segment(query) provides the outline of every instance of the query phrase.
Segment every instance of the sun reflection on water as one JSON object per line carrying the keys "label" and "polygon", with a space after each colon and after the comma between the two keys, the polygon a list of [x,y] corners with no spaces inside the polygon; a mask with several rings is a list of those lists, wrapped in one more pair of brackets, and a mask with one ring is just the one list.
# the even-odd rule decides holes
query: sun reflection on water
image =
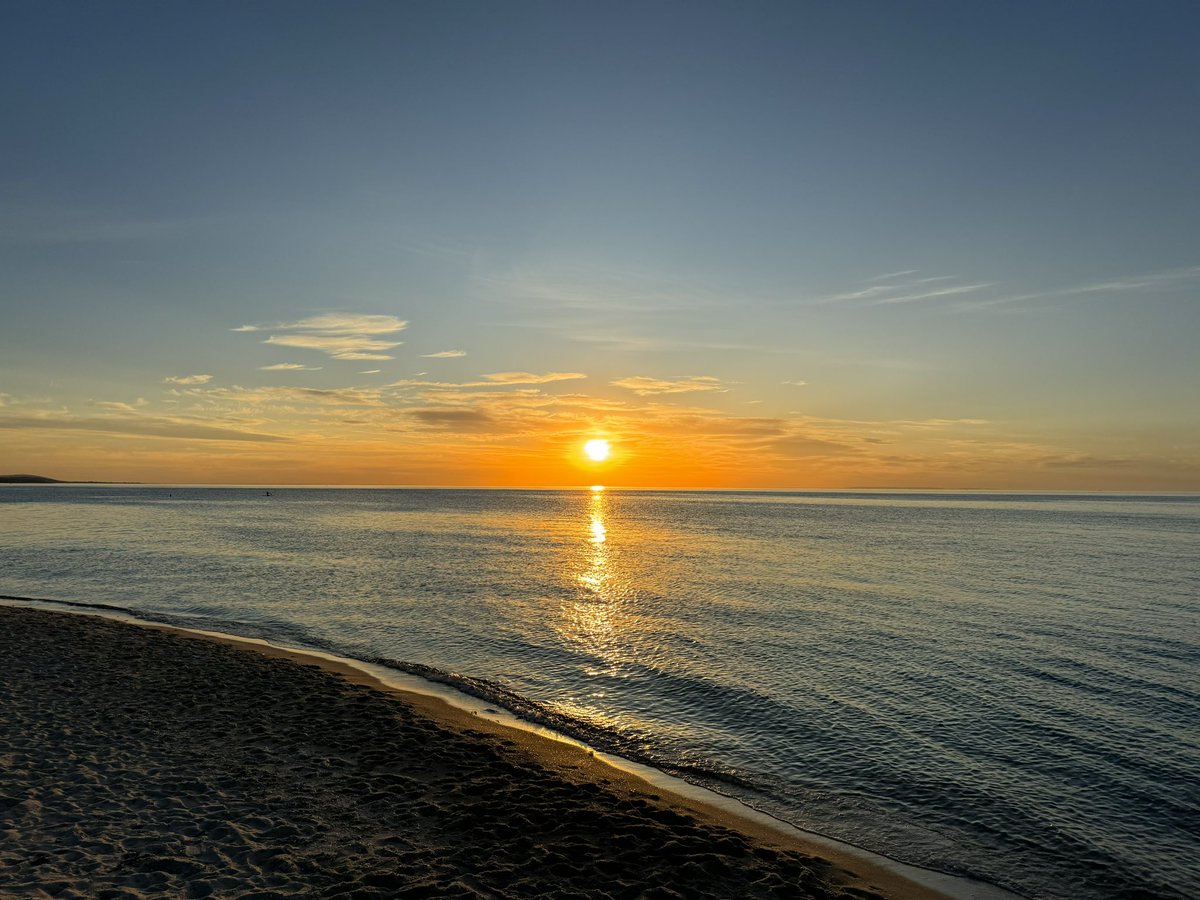
{"label": "sun reflection on water", "polygon": [[593,659],[587,673],[595,676],[622,677],[621,666],[627,651],[620,635],[629,629],[629,617],[625,607],[630,592],[618,572],[611,530],[610,495],[594,487],[584,501],[586,525],[575,553],[571,554],[572,579],[580,588],[574,599],[564,603],[561,619],[557,628],[562,637]]}

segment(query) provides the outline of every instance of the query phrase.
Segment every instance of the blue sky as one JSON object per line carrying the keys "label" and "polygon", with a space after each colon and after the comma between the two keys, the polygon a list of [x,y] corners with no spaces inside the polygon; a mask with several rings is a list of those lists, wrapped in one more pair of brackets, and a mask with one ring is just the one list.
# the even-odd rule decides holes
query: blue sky
{"label": "blue sky", "polygon": [[[157,480],[557,483],[595,476],[570,456],[581,439],[604,433],[620,448],[607,477],[616,483],[681,485],[1200,488],[1195,340],[1200,331],[1199,63],[1193,48],[1200,12],[1193,3],[175,3],[7,3],[0,45],[0,113],[7,124],[0,196],[0,300],[5,324],[0,372],[0,469]],[[337,357],[347,338],[395,344],[359,359]]]}

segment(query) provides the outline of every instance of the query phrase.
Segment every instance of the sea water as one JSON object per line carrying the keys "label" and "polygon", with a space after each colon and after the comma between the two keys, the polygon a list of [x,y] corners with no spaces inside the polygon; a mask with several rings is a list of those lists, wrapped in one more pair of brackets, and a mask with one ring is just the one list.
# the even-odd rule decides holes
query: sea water
{"label": "sea water", "polygon": [[1038,898],[1198,897],[1200,890],[1200,504],[1198,496],[445,490],[60,486],[0,488],[0,594],[122,606],[146,617],[322,648],[391,664],[453,685],[604,748],[721,791],[796,824],[908,862],[980,878]]}

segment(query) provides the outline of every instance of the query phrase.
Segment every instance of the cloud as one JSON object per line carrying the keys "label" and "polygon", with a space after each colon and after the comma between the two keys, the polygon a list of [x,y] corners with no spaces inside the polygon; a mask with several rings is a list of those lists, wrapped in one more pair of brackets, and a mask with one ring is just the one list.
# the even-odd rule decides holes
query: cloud
{"label": "cloud", "polygon": [[806,386],[809,382],[802,380],[786,380],[779,382],[783,385],[798,386]]}
{"label": "cloud", "polygon": [[570,372],[552,372],[539,374],[526,372],[501,372],[482,375],[480,381],[466,382],[442,382],[408,379],[391,383],[395,387],[422,387],[448,389],[524,385],[533,385],[588,378],[587,374]]}
{"label": "cloud", "polygon": [[815,299],[816,304],[847,303],[865,305],[889,305],[913,303],[923,301],[956,301],[945,305],[946,309],[956,311],[973,311],[1031,301],[1051,301],[1056,299],[1163,290],[1200,278],[1200,265],[1119,277],[1048,289],[979,297],[970,296],[997,286],[995,282],[962,282],[954,276],[945,275],[915,278],[916,270],[901,271],[868,279],[864,287]]}
{"label": "cloud", "polygon": [[117,401],[101,401],[96,403],[97,406],[103,409],[119,412],[123,412],[136,413],[139,408],[146,406],[148,402],[143,398],[140,398],[133,404]]}
{"label": "cloud", "polygon": [[231,330],[239,332],[254,332],[266,330],[285,333],[270,335],[263,343],[294,348],[317,350],[339,360],[376,360],[394,358],[386,352],[400,346],[403,342],[383,339],[378,335],[390,335],[408,328],[408,321],[389,315],[342,313],[338,312],[318,315],[292,322],[273,325],[243,325]]}
{"label": "cloud", "polygon": [[258,367],[263,371],[318,371],[324,367],[317,367],[307,366],[297,363],[279,363],[277,364],[269,365]]}
{"label": "cloud", "polygon": [[423,424],[436,428],[452,431],[486,431],[495,429],[496,423],[492,416],[483,410],[468,408],[428,408],[408,410],[409,414]]}
{"label": "cloud", "polygon": [[510,302],[563,310],[614,312],[637,314],[689,309],[718,300],[711,290],[641,272],[590,266],[556,264],[547,266],[530,266],[518,268],[507,273],[479,279],[481,284]]}
{"label": "cloud", "polygon": [[973,310],[1034,300],[1043,300],[1092,295],[1115,294],[1133,291],[1155,290],[1170,287],[1183,282],[1200,278],[1200,266],[1166,270],[1116,278],[1047,290],[1008,295],[956,305],[957,310]]}
{"label": "cloud", "polygon": [[279,436],[195,423],[186,420],[146,416],[98,417],[32,416],[28,417],[0,417],[0,428],[30,429],[72,430],[153,437],[200,440],[250,442],[278,442],[288,440]]}
{"label": "cloud", "polygon": [[357,373],[363,375],[378,374],[382,371],[379,369],[374,369],[372,370],[365,370]]}
{"label": "cloud", "polygon": [[971,293],[994,285],[994,282],[983,282],[979,283],[958,285],[933,290],[919,291],[912,293],[880,297],[871,302],[877,305],[907,303],[930,299],[941,298]]}
{"label": "cloud", "polygon": [[804,458],[816,456],[839,456],[862,452],[844,442],[815,437],[802,433],[794,433],[770,440],[764,446],[788,458]]}
{"label": "cloud", "polygon": [[633,376],[609,382],[613,385],[630,390],[640,396],[713,391],[722,392],[727,390],[719,379],[711,376],[692,376],[676,379],[659,379],[646,376]]}
{"label": "cloud", "polygon": [[169,384],[186,385],[204,384],[210,381],[214,376],[210,374],[195,374],[197,375],[179,376],[170,376],[164,379],[163,383]]}
{"label": "cloud", "polygon": [[328,389],[287,386],[271,386],[256,388],[234,386],[229,388],[205,389],[193,389],[182,395],[199,402],[233,402],[252,405],[267,404],[325,404],[359,406],[382,406],[380,389],[362,389],[350,388]]}
{"label": "cloud", "polygon": [[993,286],[993,282],[985,282],[954,284],[938,287],[929,287],[934,283],[954,280],[954,276],[936,276],[917,279],[906,277],[915,274],[916,269],[868,279],[870,286],[847,292],[827,296],[817,300],[817,304],[860,303],[871,305],[883,305],[907,303],[969,294]]}
{"label": "cloud", "polygon": [[349,336],[308,334],[290,334],[286,335],[272,335],[261,343],[296,348],[317,350],[326,353],[334,359],[345,360],[385,360],[395,358],[383,352],[400,346],[402,342],[385,341],[377,338],[353,335]]}
{"label": "cloud", "polygon": [[422,358],[456,358],[465,357],[467,353],[461,350],[447,350],[428,354],[422,354]]}
{"label": "cloud", "polygon": [[540,374],[525,372],[499,372],[480,376],[487,383],[491,383],[511,385],[516,384],[541,384],[569,380],[583,379],[588,378],[586,374],[574,372],[552,372]]}
{"label": "cloud", "polygon": [[290,323],[281,323],[273,325],[243,325],[231,330],[238,332],[268,331],[287,331],[308,332],[329,335],[371,335],[396,333],[407,328],[409,322],[390,315],[357,314],[349,313],[329,313],[310,317]]}

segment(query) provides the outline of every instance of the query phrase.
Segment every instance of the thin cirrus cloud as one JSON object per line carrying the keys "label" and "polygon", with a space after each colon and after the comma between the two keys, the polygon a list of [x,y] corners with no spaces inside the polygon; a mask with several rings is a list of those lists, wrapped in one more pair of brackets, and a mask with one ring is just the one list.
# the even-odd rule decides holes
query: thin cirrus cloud
{"label": "thin cirrus cloud", "polygon": [[238,332],[275,331],[262,343],[300,349],[316,350],[339,360],[381,360],[395,358],[388,352],[404,342],[384,339],[381,335],[392,335],[407,328],[409,322],[390,315],[343,313],[328,313],[309,317],[294,322],[271,325],[243,325],[231,330]]}
{"label": "thin cirrus cloud", "polygon": [[448,350],[427,354],[421,354],[422,358],[432,358],[436,359],[453,358],[458,358],[467,356],[467,352],[460,350]]}
{"label": "thin cirrus cloud", "polygon": [[645,376],[632,376],[610,382],[614,386],[632,391],[639,396],[700,392],[723,392],[728,390],[718,378],[710,376],[691,376],[674,379],[662,379]]}
{"label": "thin cirrus cloud", "polygon": [[1003,296],[964,302],[956,306],[958,310],[967,311],[1031,301],[1050,300],[1095,295],[1118,294],[1133,291],[1152,291],[1166,289],[1200,278],[1200,266],[1159,271],[1121,277],[1052,289]]}
{"label": "thin cirrus cloud", "polygon": [[210,374],[193,374],[195,375],[177,376],[169,376],[163,379],[163,383],[167,384],[186,385],[191,385],[204,384],[210,381],[214,376]]}
{"label": "thin cirrus cloud", "polygon": [[997,282],[964,282],[953,276],[936,276],[916,278],[917,270],[900,271],[867,279],[864,287],[819,298],[813,302],[819,304],[895,305],[922,302],[953,301],[945,303],[945,308],[954,311],[975,311],[1040,301],[1044,303],[1075,298],[1161,291],[1180,286],[1200,278],[1200,266],[1187,267],[1116,277],[1060,287],[997,295],[985,289],[997,287]]}
{"label": "thin cirrus cloud", "polygon": [[307,366],[297,363],[279,363],[275,364],[258,367],[263,371],[320,371],[323,367],[318,366]]}
{"label": "thin cirrus cloud", "polygon": [[906,270],[876,277],[866,280],[869,286],[819,298],[816,304],[831,304],[854,303],[868,305],[891,305],[937,300],[968,295],[993,286],[994,282],[961,283],[955,276],[941,275],[916,278],[917,270]]}
{"label": "thin cirrus cloud", "polygon": [[66,430],[176,439],[245,442],[280,442],[288,439],[280,436],[211,425],[183,419],[147,416],[77,417],[62,415],[45,416],[13,417],[0,418],[0,428]]}

